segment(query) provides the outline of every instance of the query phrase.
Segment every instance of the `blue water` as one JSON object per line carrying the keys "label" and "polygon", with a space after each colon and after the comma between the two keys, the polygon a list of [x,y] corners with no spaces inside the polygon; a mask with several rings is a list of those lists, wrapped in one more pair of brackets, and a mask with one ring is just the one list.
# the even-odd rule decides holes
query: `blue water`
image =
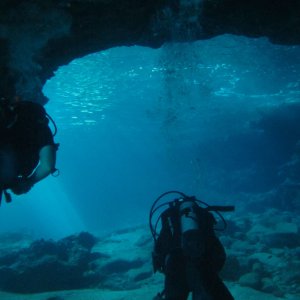
{"label": "blue water", "polygon": [[[180,190],[187,194],[195,195],[210,203],[239,203],[239,194],[244,193],[254,194],[266,192],[275,188],[286,179],[277,175],[279,168],[295,154],[295,145],[300,136],[297,131],[290,139],[286,138],[286,127],[267,131],[260,122],[275,114],[277,110],[300,102],[300,47],[272,45],[265,39],[249,39],[244,37],[222,36],[209,40],[186,44],[168,44],[159,49],[139,47],[120,47],[89,55],[60,68],[44,87],[44,93],[50,100],[45,108],[55,120],[59,129],[56,139],[60,144],[57,166],[60,170],[60,176],[47,178],[25,196],[14,197],[13,202],[2,206],[0,211],[1,231],[28,231],[37,236],[57,238],[83,230],[87,230],[97,234],[103,234],[121,228],[147,223],[149,209],[156,196],[168,190]],[[291,128],[298,126],[297,114]],[[287,121],[292,110],[287,109]]]}

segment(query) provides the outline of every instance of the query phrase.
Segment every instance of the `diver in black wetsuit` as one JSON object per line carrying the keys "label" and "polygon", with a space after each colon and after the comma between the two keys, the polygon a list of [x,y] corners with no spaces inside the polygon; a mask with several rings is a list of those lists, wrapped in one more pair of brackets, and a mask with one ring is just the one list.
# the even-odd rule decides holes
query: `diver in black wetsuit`
{"label": "diver in black wetsuit", "polygon": [[233,297],[218,275],[224,264],[226,259],[225,251],[214,231],[214,226],[216,222],[213,216],[209,211],[229,211],[235,209],[232,207],[216,207],[208,206],[204,209],[198,205],[199,200],[194,197],[189,197],[177,191],[182,197],[166,203],[168,207],[159,217],[161,220],[161,229],[159,234],[156,233],[157,220],[155,227],[152,226],[152,218],[154,213],[165,204],[156,207],[157,202],[165,195],[173,192],[167,192],[157,199],[152,207],[150,215],[150,226],[155,242],[153,257],[153,261],[154,271],[161,271],[165,276],[165,287],[163,292],[158,294],[153,300],[163,299],[168,300],[186,300],[191,291],[194,300],[233,300]]}
{"label": "diver in black wetsuit", "polygon": [[48,125],[49,121],[48,116],[44,108],[39,104],[27,101],[17,101],[11,102],[5,99],[1,99],[0,102],[0,197],[3,190],[7,197],[6,189],[10,189],[14,193],[18,195],[29,192],[33,185],[46,177],[55,171],[56,154],[57,146],[54,142],[52,133]]}

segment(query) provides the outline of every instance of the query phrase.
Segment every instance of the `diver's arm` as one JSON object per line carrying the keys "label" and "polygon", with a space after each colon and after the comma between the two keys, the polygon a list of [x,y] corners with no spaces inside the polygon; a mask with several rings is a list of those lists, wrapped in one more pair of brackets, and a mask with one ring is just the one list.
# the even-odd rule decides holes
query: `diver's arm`
{"label": "diver's arm", "polygon": [[40,181],[46,177],[50,174],[55,170],[56,156],[56,146],[54,145],[49,145],[42,147],[39,153],[39,164],[35,170],[32,174],[32,175],[26,178],[22,178],[16,182],[16,184],[10,188],[14,194],[19,195],[26,193],[31,189],[34,184]]}
{"label": "diver's arm", "polygon": [[53,172],[55,168],[56,158],[56,147],[53,145],[47,145],[43,147],[42,147],[39,153],[39,164],[31,176],[27,179],[30,184],[33,185],[46,177]]}

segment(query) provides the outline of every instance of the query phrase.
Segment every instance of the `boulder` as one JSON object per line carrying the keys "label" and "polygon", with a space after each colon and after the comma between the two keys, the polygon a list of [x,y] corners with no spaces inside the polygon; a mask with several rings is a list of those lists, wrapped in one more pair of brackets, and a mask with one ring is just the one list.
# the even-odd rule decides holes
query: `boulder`
{"label": "boulder", "polygon": [[0,289],[7,291],[21,293],[34,293],[48,291],[81,288],[90,285],[95,279],[95,277],[87,277],[86,273],[90,268],[90,262],[99,258],[100,254],[96,256],[91,250],[96,241],[94,237],[88,233],[81,233],[79,234],[65,238],[56,242],[49,240],[39,240],[34,242],[27,248],[22,249],[10,254],[5,254],[0,257]]}
{"label": "boulder", "polygon": [[241,276],[239,280],[239,284],[243,286],[253,288],[259,290],[261,287],[262,283],[262,279],[259,274],[255,272],[250,272],[252,273],[247,273]]}

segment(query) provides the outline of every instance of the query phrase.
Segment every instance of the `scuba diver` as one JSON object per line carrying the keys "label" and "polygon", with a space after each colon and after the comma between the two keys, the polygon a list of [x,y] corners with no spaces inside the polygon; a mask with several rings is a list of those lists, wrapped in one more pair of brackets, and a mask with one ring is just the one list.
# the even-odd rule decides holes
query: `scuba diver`
{"label": "scuba diver", "polygon": [[[33,102],[27,101],[10,101],[6,99],[1,99],[0,102],[0,192],[0,202],[3,193],[7,202],[11,202],[11,197],[7,190],[8,188],[16,195],[27,193],[35,184],[56,171],[55,165],[56,163],[56,152],[59,146],[54,141],[54,136],[57,130],[54,122],[51,117],[47,114],[43,106]],[[49,126],[49,118],[54,125],[55,131],[53,135]]]}
{"label": "scuba diver", "polygon": [[[226,227],[226,223],[219,211],[234,211],[234,206],[211,206],[195,198],[194,196],[190,197],[178,191],[171,191],[163,194],[155,201],[151,208],[149,221],[150,225],[150,229],[154,239],[154,249],[152,257],[154,272],[159,271],[165,275],[164,290],[156,296],[153,300],[187,300],[191,291],[194,300],[233,300],[233,297],[218,275],[225,263],[226,257],[225,251],[221,243],[215,234],[215,229],[216,221],[212,212],[218,214],[224,223],[223,231]],[[167,196],[174,193],[180,196],[179,198],[159,204],[160,200]],[[152,221],[155,214],[159,214],[155,223]],[[161,228],[159,234],[157,228],[161,222]]]}

